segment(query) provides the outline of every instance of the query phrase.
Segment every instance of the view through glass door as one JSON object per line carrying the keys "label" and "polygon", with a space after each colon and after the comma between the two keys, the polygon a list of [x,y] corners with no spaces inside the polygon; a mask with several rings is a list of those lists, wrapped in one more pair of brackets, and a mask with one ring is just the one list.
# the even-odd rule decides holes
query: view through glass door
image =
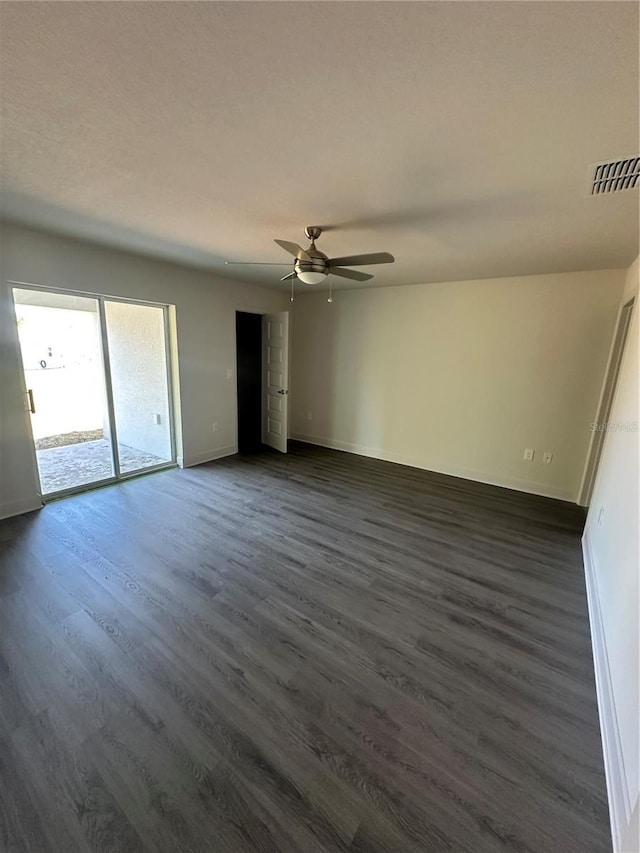
{"label": "view through glass door", "polygon": [[171,417],[167,363],[165,310],[161,307],[135,303],[104,300],[117,450],[117,463],[120,473],[127,473],[168,463],[173,460]]}
{"label": "view through glass door", "polygon": [[13,289],[29,410],[42,493],[44,497],[72,492],[171,464],[175,461],[165,307],[26,287]]}

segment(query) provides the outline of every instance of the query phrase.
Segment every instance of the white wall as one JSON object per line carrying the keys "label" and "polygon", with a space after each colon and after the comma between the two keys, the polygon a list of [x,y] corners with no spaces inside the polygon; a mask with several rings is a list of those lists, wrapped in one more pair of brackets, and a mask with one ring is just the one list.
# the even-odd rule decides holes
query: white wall
{"label": "white wall", "polygon": [[[636,302],[611,411],[583,539],[599,703],[615,849],[636,853],[640,848],[637,836],[637,816],[640,782],[639,631],[638,627],[639,601],[639,457],[638,408],[640,312],[638,297],[640,263],[637,259],[628,272],[620,307],[635,296]],[[632,841],[630,823],[635,808],[636,837]]]}
{"label": "white wall", "polygon": [[[281,310],[289,305],[287,297],[279,292],[223,279],[206,272],[3,223],[0,250],[0,517],[39,506],[37,471],[31,444],[23,388],[17,332],[9,280],[165,303],[175,304],[179,385],[178,392],[182,415],[178,430],[184,464],[191,465],[236,451],[235,310],[262,312]],[[211,430],[213,422],[218,422],[218,431]]]}
{"label": "white wall", "polygon": [[[292,435],[308,441],[420,467],[570,500],[576,498],[596,410],[625,273],[613,270],[355,290],[337,293],[331,306],[322,292],[298,296],[293,306]],[[524,448],[536,449],[534,462],[523,461]],[[543,451],[554,453],[551,465],[542,463]]]}

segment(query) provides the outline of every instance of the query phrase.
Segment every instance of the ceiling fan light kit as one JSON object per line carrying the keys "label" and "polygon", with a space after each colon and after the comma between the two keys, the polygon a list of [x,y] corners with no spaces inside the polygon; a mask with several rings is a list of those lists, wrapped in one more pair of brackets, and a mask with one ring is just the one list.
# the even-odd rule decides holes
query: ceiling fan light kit
{"label": "ceiling fan light kit", "polygon": [[310,285],[316,285],[321,283],[326,279],[328,272],[305,268],[305,266],[297,262],[296,267],[296,275],[299,280],[305,284]]}
{"label": "ceiling fan light kit", "polygon": [[[310,246],[306,249],[293,242],[276,239],[276,243],[295,258],[292,272],[283,277],[281,281],[292,281],[291,302],[294,298],[293,289],[295,279],[307,285],[319,285],[331,274],[352,280],[364,282],[373,278],[371,274],[345,268],[349,266],[360,266],[394,262],[394,257],[389,253],[383,252],[341,257],[332,259],[316,248],[315,241],[321,236],[322,230],[319,226],[306,226],[305,234],[310,241]],[[331,288],[328,303],[333,301]],[[226,262],[230,264],[241,264],[244,262]],[[256,262],[246,262],[255,266]],[[269,261],[264,264],[272,265]]]}

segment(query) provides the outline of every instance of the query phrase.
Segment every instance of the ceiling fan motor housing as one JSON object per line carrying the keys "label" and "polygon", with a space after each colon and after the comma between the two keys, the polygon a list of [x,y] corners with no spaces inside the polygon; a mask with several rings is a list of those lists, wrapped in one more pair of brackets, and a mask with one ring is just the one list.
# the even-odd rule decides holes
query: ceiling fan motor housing
{"label": "ceiling fan motor housing", "polygon": [[304,258],[297,258],[294,265],[296,272],[316,272],[329,273],[328,256],[321,252],[313,248],[306,250],[311,260]]}
{"label": "ceiling fan motor housing", "polygon": [[304,250],[307,257],[302,258],[298,257],[294,264],[294,268],[297,274],[301,273],[320,273],[326,276],[329,272],[329,260],[328,256],[316,248],[314,241],[321,235],[321,228],[314,226],[307,226],[305,229],[305,234],[311,241],[311,246]]}

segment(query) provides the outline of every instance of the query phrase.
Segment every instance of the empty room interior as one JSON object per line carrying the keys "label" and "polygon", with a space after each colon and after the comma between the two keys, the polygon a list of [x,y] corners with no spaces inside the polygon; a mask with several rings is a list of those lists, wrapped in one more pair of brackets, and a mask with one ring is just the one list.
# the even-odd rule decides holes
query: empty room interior
{"label": "empty room interior", "polygon": [[465,2],[22,2],[0,1],[0,852],[23,853],[639,853],[640,773],[639,662],[639,5],[635,2]]}

